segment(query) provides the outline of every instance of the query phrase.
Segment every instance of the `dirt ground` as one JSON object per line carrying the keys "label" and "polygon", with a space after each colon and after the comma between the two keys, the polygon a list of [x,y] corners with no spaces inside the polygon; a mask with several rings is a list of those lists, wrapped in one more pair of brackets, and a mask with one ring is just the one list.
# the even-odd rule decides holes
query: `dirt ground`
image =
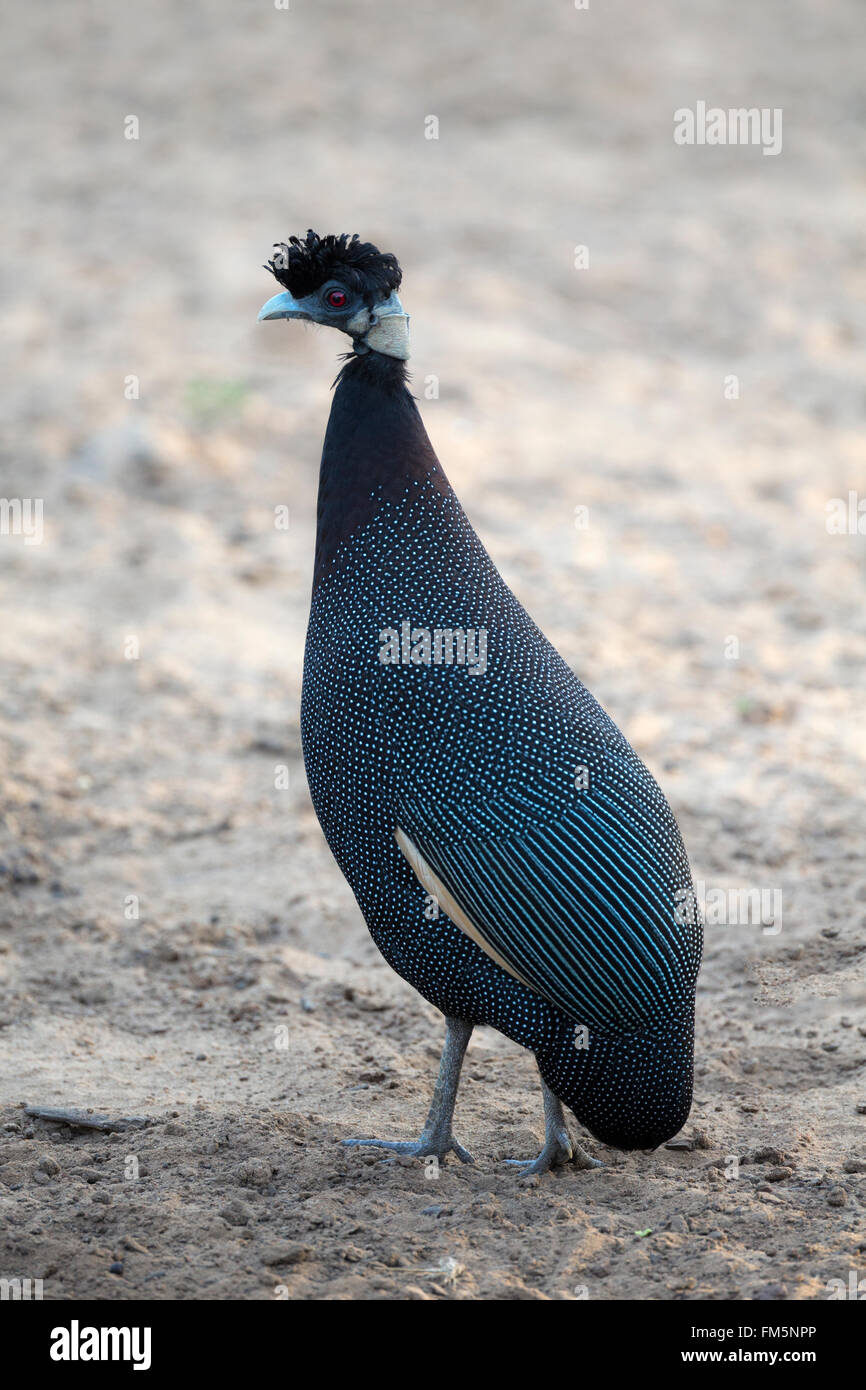
{"label": "dirt ground", "polygon": [[[2,533],[2,814],[0,818],[0,1277],[43,1279],[45,1299],[828,1299],[834,1281],[866,1276],[866,874],[864,536],[828,533],[826,504],[864,486],[863,22],[854,0],[658,4],[424,5],[198,0],[125,6],[20,6],[8,26],[4,61],[3,498],[43,499],[43,539]],[[339,344],[332,334],[254,321],[273,284],[260,268],[274,240],[308,227],[359,232],[400,256],[412,325],[414,386],[439,458],[504,576],[663,783],[711,906],[699,992],[695,1109],[678,1147],[625,1156],[588,1141],[603,1169],[559,1172],[523,1187],[502,1159],[537,1152],[543,1120],[531,1057],[485,1028],[470,1045],[455,1130],[477,1161],[439,1171],[340,1146],[347,1135],[413,1136],[425,1117],[442,1036],[442,1020],[380,960],[313,817],[300,758],[298,708],[314,534],[316,470]],[[784,148],[677,146],[672,112],[700,101],[783,110]],[[150,1122],[126,1133],[74,1130],[25,1115],[24,1105],[76,1107]],[[751,891],[772,905],[762,925],[730,907]]]}

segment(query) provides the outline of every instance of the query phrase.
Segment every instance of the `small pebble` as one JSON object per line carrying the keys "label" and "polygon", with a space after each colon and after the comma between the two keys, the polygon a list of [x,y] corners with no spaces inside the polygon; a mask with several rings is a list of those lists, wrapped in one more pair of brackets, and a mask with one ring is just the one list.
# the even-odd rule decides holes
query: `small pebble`
{"label": "small pebble", "polygon": [[260,1157],[255,1157],[244,1160],[237,1170],[237,1181],[245,1186],[259,1187],[269,1184],[274,1174],[274,1169],[270,1160]]}
{"label": "small pebble", "polygon": [[244,1226],[248,1224],[253,1214],[251,1209],[247,1204],[235,1199],[220,1211],[220,1215],[230,1226]]}
{"label": "small pebble", "polygon": [[749,1158],[751,1162],[757,1164],[762,1164],[783,1165],[785,1162],[785,1155],[783,1151],[777,1148],[771,1147],[762,1147],[754,1151]]}
{"label": "small pebble", "polygon": [[304,1263],[312,1257],[313,1251],[311,1246],[293,1242],[266,1245],[262,1251],[262,1257],[265,1264],[277,1267],[294,1265]]}

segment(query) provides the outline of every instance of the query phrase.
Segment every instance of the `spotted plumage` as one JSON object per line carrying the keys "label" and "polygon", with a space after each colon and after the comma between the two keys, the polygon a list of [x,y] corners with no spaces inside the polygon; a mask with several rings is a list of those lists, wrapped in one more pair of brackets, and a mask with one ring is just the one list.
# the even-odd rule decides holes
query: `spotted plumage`
{"label": "spotted plumage", "polygon": [[[314,583],[305,658],[301,722],[305,764],[313,804],[332,852],[352,888],[379,949],[397,972],[446,1015],[461,1040],[473,1024],[486,1023],[535,1053],[545,1088],[548,1142],[556,1150],[558,1097],[599,1140],[623,1148],[654,1148],[682,1127],[691,1104],[694,995],[701,948],[700,926],[682,904],[691,902],[689,865],[675,821],[661,791],[618,729],[555,651],[501,579],[446,479],[406,386],[403,362],[364,347],[362,339],[338,377],[321,463]],[[344,274],[347,239],[320,239],[309,233],[289,282],[305,291],[303,316],[288,295],[277,297],[284,317],[332,318],[314,311],[317,288],[340,281],[370,309],[399,286],[397,263],[362,244],[370,279]],[[431,1110],[427,1147],[432,1123],[444,1154],[451,1142],[450,1120]]]}

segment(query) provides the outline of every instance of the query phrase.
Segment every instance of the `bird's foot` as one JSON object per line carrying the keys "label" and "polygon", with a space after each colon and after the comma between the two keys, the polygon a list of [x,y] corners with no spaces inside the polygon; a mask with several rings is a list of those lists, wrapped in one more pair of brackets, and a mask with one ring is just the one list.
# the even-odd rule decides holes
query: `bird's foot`
{"label": "bird's foot", "polygon": [[417,1141],[387,1141],[375,1139],[354,1138],[343,1140],[344,1146],[373,1147],[388,1150],[395,1154],[419,1158],[435,1157],[440,1163],[444,1163],[447,1155],[453,1152],[462,1163],[471,1164],[475,1162],[467,1150],[450,1134],[443,1136],[423,1133]]}
{"label": "bird's foot", "polygon": [[578,1169],[590,1169],[603,1166],[601,1162],[587,1154],[579,1144],[572,1141],[566,1128],[554,1130],[547,1135],[543,1149],[535,1160],[505,1160],[509,1165],[518,1167],[522,1170],[519,1176],[523,1179],[542,1174],[554,1168],[571,1163]]}

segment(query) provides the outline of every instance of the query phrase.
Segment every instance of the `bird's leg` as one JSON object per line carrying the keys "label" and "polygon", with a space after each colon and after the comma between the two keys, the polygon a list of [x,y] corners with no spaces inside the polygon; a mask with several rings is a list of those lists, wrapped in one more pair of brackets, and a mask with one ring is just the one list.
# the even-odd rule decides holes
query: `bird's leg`
{"label": "bird's leg", "polygon": [[591,1157],[569,1134],[561,1102],[541,1078],[544,1106],[545,1128],[545,1141],[541,1152],[535,1160],[506,1160],[507,1163],[523,1168],[522,1177],[546,1172],[552,1168],[571,1162],[580,1169],[589,1169],[602,1166],[601,1161]]}
{"label": "bird's leg", "polygon": [[472,1157],[455,1139],[452,1133],[452,1123],[459,1081],[464,1055],[473,1030],[473,1024],[454,1018],[446,1018],[446,1037],[431,1105],[422,1134],[415,1142],[387,1141],[372,1139],[350,1139],[342,1141],[347,1145],[377,1147],[420,1158],[432,1156],[443,1162],[448,1152],[454,1152],[463,1163],[473,1163]]}

